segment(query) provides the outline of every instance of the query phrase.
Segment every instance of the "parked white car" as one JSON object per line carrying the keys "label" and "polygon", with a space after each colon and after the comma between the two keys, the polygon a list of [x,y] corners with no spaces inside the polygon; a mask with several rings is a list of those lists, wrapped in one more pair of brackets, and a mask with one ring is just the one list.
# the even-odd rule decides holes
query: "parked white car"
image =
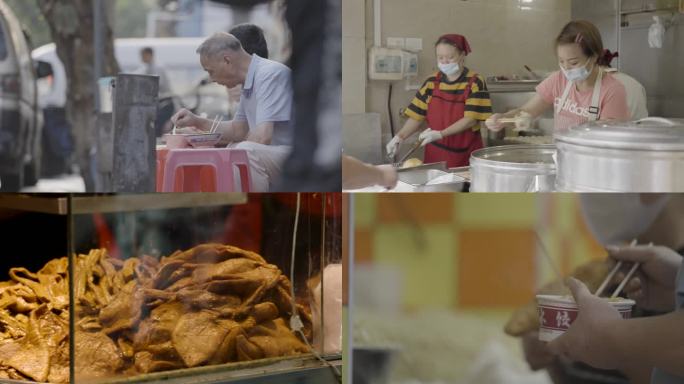
{"label": "parked white car", "polygon": [[3,0],[0,0],[0,191],[17,192],[24,186],[35,184],[40,175],[41,119],[37,109],[36,76],[33,62],[31,58],[29,41],[17,18]]}

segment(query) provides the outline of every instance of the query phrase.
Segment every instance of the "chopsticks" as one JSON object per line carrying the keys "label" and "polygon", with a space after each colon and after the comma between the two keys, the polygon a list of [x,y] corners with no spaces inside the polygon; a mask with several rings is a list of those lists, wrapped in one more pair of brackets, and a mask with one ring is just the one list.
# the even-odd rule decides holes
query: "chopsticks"
{"label": "chopsticks", "polygon": [[[612,280],[615,275],[623,265],[623,261],[619,260],[603,281],[595,293],[596,296],[600,296]],[[627,273],[625,277],[611,295],[610,298],[616,298],[620,293],[632,277],[640,265],[640,262],[635,262]],[[536,230],[535,235],[537,242],[552,268],[557,276],[562,279],[560,271],[551,258],[547,248],[546,247],[538,232]],[[630,247],[633,247],[637,245],[637,240],[635,239],[630,243]],[[654,245],[651,242],[649,246]]]}
{"label": "chopsticks", "polygon": [[516,123],[522,119],[514,117],[512,118],[499,118],[497,121],[497,122],[502,123]]}
{"label": "chopsticks", "polygon": [[416,141],[408,152],[401,158],[398,163],[400,167],[404,162],[404,161],[408,159],[410,155],[414,152],[421,146],[422,142],[420,139]]}
{"label": "chopsticks", "polygon": [[[219,126],[222,122],[224,118],[220,115],[216,115],[212,122],[211,127],[209,131],[209,133],[215,133]],[[177,129],[177,125],[175,124],[173,125],[172,134],[174,134],[175,136]]]}
{"label": "chopsticks", "polygon": [[[603,292],[607,286],[612,280],[615,275],[624,263],[620,260],[616,264],[609,273],[594,294],[599,297]],[[625,277],[618,286],[609,298],[613,298],[617,297],[627,283],[631,278],[640,265],[640,263],[636,261],[632,266]],[[630,243],[630,247],[633,247],[637,245],[637,240],[635,239]]]}
{"label": "chopsticks", "polygon": [[224,118],[220,115],[216,115],[212,123],[209,133],[215,133],[216,130],[221,123],[223,119]]}
{"label": "chopsticks", "polygon": [[616,298],[630,279],[640,265],[640,263],[639,262],[635,262],[632,267],[616,289],[611,296],[611,298]]}
{"label": "chopsticks", "polygon": [[209,131],[209,133],[213,133],[213,132],[215,128],[216,123],[219,117],[219,115],[216,115],[212,122],[211,127]]}
{"label": "chopsticks", "polygon": [[501,118],[497,120],[500,123],[513,123],[515,126],[514,131],[518,132],[523,131],[531,131],[531,122],[524,117],[517,116],[519,117],[505,118]]}
{"label": "chopsticks", "polygon": [[563,279],[562,275],[558,267],[552,258],[539,233],[536,229],[534,233],[537,243],[541,249],[544,256],[553,270],[558,280],[562,281]]}

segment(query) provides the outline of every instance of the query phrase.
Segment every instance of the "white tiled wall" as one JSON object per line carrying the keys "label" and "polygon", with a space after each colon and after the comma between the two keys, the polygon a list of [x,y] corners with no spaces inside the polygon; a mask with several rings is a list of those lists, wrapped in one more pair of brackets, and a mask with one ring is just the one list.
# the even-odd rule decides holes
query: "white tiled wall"
{"label": "white tiled wall", "polygon": [[365,15],[365,0],[343,0],[342,5],[343,28],[342,32],[343,44],[343,63],[342,86],[343,102],[342,106],[344,114],[357,113],[365,113],[365,102],[366,72],[365,68],[366,48]]}
{"label": "white tiled wall", "polygon": [[[494,74],[524,74],[523,64],[541,70],[553,70],[558,67],[551,43],[564,24],[570,20],[571,0],[382,0],[382,40],[385,45],[387,37],[418,37],[423,39],[423,51],[419,56],[419,83],[436,69],[433,45],[435,40],[444,33],[460,33],[468,38],[473,51],[466,61],[466,65],[486,76]],[[387,82],[368,81],[366,73],[365,52],[360,52],[358,31],[364,30],[366,49],[373,45],[373,0],[365,0],[365,7],[361,10],[358,5],[363,0],[343,0],[343,34],[344,44],[343,83],[343,113],[358,113],[361,101],[365,103],[365,112],[381,112],[383,143],[389,141],[389,128],[387,116]],[[409,103],[414,91],[404,91],[403,82],[397,82],[394,87],[392,106],[396,131],[404,122],[398,116],[399,110]],[[360,27],[358,18],[362,10],[365,18],[365,28]],[[365,95],[360,95],[360,89],[365,89]]]}

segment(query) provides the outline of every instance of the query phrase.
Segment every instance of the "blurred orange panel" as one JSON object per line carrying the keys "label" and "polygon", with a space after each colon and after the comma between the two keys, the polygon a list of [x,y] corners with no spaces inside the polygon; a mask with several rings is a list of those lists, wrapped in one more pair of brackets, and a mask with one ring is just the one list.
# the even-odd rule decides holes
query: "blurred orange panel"
{"label": "blurred orange panel", "polygon": [[355,249],[354,260],[355,264],[370,263],[373,259],[373,237],[372,230],[364,229],[358,229],[358,227],[355,231]]}
{"label": "blurred orange panel", "polygon": [[589,229],[578,203],[578,207],[575,213],[575,221],[577,224],[578,231],[584,239],[586,239],[589,246],[589,250],[591,258],[601,258],[605,256],[605,251],[603,247],[595,240],[594,236]]}
{"label": "blurred orange panel", "polygon": [[481,308],[518,306],[529,302],[534,293],[535,271],[534,267],[535,249],[534,231],[525,229],[492,229],[490,230],[464,230],[459,232],[459,252],[457,290],[458,303],[461,308],[472,307]]}
{"label": "blurred orange panel", "polygon": [[573,268],[573,253],[575,245],[576,239],[569,236],[569,234],[561,235],[560,242],[560,268],[562,276],[567,276],[572,272]]}
{"label": "blurred orange panel", "polygon": [[454,195],[447,193],[409,193],[405,194],[386,194],[378,197],[377,202],[377,207],[379,223],[398,223],[409,224],[413,220],[419,223],[425,224],[451,222],[452,218],[454,199]]}

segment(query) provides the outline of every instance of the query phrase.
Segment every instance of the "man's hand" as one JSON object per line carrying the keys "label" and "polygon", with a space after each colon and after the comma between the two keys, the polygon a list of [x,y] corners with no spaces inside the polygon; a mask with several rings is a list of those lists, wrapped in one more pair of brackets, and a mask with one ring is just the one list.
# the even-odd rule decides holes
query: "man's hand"
{"label": "man's hand", "polygon": [[610,369],[621,369],[621,351],[616,350],[609,331],[620,321],[624,321],[619,313],[610,303],[607,299],[594,296],[582,282],[573,278],[569,278],[567,284],[579,308],[578,316],[566,332],[548,344],[549,349],[555,354],[565,356],[574,361],[580,361],[597,368]]}
{"label": "man's hand", "polygon": [[206,132],[201,130],[194,126],[189,126],[191,127],[179,128],[176,129],[176,133],[181,134],[199,134],[206,133]]}
{"label": "man's hand", "polygon": [[398,175],[395,168],[391,165],[386,164],[384,165],[379,165],[375,167],[379,171],[380,175],[378,179],[377,184],[389,189],[393,189],[397,185],[398,179]]}
{"label": "man's hand", "polygon": [[205,132],[209,130],[209,128],[206,124],[208,120],[202,118],[194,114],[187,109],[183,108],[176,113],[171,119],[172,123],[178,128],[194,127],[196,131],[194,132],[184,132],[187,133]]}
{"label": "man's hand", "polygon": [[344,189],[355,189],[378,185],[382,186],[386,188],[391,188],[395,187],[398,180],[398,176],[396,170],[390,165],[382,165],[376,166],[364,163],[359,160],[349,156],[342,155],[342,180]]}

